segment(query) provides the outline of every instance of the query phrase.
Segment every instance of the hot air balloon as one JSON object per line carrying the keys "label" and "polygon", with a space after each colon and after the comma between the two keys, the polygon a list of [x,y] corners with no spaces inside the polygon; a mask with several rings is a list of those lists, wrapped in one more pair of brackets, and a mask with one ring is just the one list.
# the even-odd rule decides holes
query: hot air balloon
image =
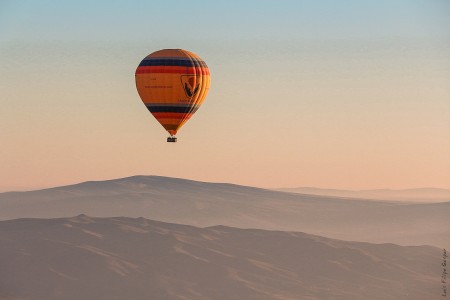
{"label": "hot air balloon", "polygon": [[177,138],[175,136],[177,132],[192,116],[199,108],[204,101],[210,86],[210,75],[209,70],[205,62],[197,55],[189,51],[181,49],[164,49],[152,53],[143,59],[137,68],[135,74],[136,86],[141,99],[149,111],[170,135],[167,139],[167,142],[176,142]]}

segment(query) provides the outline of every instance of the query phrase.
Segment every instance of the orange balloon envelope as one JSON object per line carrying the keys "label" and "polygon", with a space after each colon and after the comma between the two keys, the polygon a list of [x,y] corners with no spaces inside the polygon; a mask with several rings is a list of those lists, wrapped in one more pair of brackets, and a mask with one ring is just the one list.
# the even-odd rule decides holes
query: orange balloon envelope
{"label": "orange balloon envelope", "polygon": [[205,62],[198,56],[192,52],[180,49],[164,49],[150,54],[142,60],[136,70],[135,77],[138,92],[143,102],[147,108],[163,127],[168,131],[171,136],[168,140],[172,138],[176,140],[174,136],[177,132],[191,117],[199,108],[204,101],[210,86],[210,75],[209,70]]}

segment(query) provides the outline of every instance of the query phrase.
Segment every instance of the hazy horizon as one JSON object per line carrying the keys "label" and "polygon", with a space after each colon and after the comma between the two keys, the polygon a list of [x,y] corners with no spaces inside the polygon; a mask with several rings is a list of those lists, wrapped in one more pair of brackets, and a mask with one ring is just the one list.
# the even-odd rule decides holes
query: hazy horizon
{"label": "hazy horizon", "polygon": [[116,216],[141,217],[173,223],[198,226],[224,225],[240,228],[254,228],[289,231],[299,231],[346,240],[374,242],[389,242],[402,245],[431,245],[448,247],[450,243],[448,232],[450,200],[426,201],[386,201],[322,195],[289,193],[266,189],[222,183],[211,183],[155,176],[136,176],[107,181],[84,182],[80,184],[30,192],[0,194],[0,220],[8,220],[20,218],[44,218],[67,217],[82,214],[100,217],[112,217]]}
{"label": "hazy horizon", "polygon": [[114,178],[110,178],[91,180],[87,179],[82,181],[69,182],[61,185],[35,186],[18,186],[6,187],[0,188],[0,193],[17,192],[21,192],[34,191],[55,188],[65,186],[69,186],[87,182],[97,182],[108,181],[132,177],[141,176],[154,176],[196,181],[208,183],[221,183],[245,186],[273,190],[285,191],[299,189],[306,189],[329,190],[347,191],[356,192],[383,190],[399,191],[408,190],[433,189],[444,190],[450,190],[449,188],[444,187],[422,186],[415,187],[393,188],[386,188],[382,187],[378,188],[362,189],[337,189],[325,187],[317,186],[266,186],[258,186],[242,184],[235,182],[210,181],[206,180],[198,180],[190,178],[176,177],[164,176],[153,174],[137,174],[128,176]]}

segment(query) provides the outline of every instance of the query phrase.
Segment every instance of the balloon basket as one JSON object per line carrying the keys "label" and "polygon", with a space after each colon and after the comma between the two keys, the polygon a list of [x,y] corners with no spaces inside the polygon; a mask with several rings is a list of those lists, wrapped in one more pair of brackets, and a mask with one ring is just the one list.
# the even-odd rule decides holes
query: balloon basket
{"label": "balloon basket", "polygon": [[168,137],[167,140],[167,142],[172,142],[173,143],[177,142],[177,138],[175,137]]}

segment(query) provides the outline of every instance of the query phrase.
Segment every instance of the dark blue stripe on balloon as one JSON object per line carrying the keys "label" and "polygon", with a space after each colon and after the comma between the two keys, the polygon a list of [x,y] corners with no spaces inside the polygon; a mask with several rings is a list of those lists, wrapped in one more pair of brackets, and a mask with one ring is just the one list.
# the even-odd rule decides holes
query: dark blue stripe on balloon
{"label": "dark blue stripe on balloon", "polygon": [[206,63],[205,62],[193,59],[165,59],[147,58],[143,60],[142,60],[139,66],[177,66],[196,67],[207,67]]}

